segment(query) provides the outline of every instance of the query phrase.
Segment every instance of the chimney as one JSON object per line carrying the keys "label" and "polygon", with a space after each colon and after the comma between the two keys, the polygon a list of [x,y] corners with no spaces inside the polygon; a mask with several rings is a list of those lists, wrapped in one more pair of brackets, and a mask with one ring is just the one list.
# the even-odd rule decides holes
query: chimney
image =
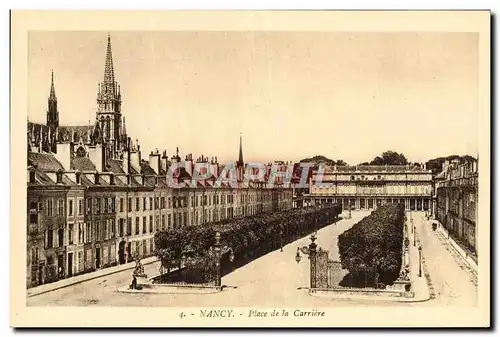
{"label": "chimney", "polygon": [[104,166],[103,160],[105,160],[105,157],[103,153],[104,149],[103,148],[100,144],[98,144],[93,147],[89,148],[89,158],[96,168],[97,172],[102,172],[102,170]]}
{"label": "chimney", "polygon": [[160,154],[157,149],[155,153],[151,152],[149,156],[149,164],[150,166],[156,174],[159,174],[160,172],[161,165],[160,158]]}
{"label": "chimney", "polygon": [[166,172],[168,168],[168,156],[166,155],[166,151],[164,151],[164,153],[161,159],[161,165],[162,169]]}
{"label": "chimney", "polygon": [[71,161],[71,158],[73,158],[73,144],[65,143],[58,143],[57,142],[56,147],[57,149],[55,154],[54,152],[54,157],[61,163],[64,168],[64,169],[69,170],[71,169],[70,165]]}
{"label": "chimney", "polygon": [[133,168],[137,171],[140,171],[141,166],[140,165],[140,151],[136,150],[138,151],[130,151],[130,160],[129,162],[132,168]]}

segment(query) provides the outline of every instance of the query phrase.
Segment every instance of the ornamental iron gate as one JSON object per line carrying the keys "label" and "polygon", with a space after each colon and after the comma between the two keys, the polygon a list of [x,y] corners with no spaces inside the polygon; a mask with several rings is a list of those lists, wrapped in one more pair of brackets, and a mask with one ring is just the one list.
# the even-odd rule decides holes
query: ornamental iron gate
{"label": "ornamental iron gate", "polygon": [[336,261],[329,259],[329,251],[319,248],[316,253],[315,258],[315,272],[315,288],[332,288],[339,287],[338,283],[342,280],[338,278],[342,269],[340,261]]}

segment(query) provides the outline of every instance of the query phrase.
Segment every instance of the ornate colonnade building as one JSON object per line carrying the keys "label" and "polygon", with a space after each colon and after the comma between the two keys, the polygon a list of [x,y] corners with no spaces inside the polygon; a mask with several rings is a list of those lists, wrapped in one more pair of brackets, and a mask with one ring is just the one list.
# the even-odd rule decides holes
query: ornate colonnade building
{"label": "ornate colonnade building", "polygon": [[294,199],[294,206],[299,207],[312,204],[333,203],[341,203],[343,209],[370,210],[387,203],[404,203],[406,210],[425,211],[432,211],[433,184],[432,171],[424,169],[423,165],[381,166],[370,166],[331,166],[325,168],[323,174],[317,169],[313,171],[309,184],[309,193]]}

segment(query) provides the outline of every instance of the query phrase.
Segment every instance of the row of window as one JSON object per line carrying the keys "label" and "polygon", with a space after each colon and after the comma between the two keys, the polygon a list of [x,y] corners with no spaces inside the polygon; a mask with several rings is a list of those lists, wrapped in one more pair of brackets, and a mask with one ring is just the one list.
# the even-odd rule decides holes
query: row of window
{"label": "row of window", "polygon": [[[167,198],[163,197],[142,197],[142,202],[140,197],[135,197],[135,211],[171,208],[187,207],[187,196]],[[99,214],[116,213],[115,197],[104,197],[102,198],[87,198],[86,214]],[[230,204],[234,204],[234,195],[215,195],[207,195],[191,196],[191,206],[193,207]],[[57,200],[55,204],[51,198],[46,201],[46,216],[64,216],[65,205],[63,199]],[[68,199],[68,216],[83,215],[84,202],[83,199]],[[260,194],[254,195],[248,195],[240,194],[240,203],[251,202],[261,202],[259,201],[270,199],[268,195],[264,195],[262,199]],[[120,198],[119,208],[119,212],[125,212],[124,198]],[[128,198],[127,209],[130,211],[134,210],[133,205],[133,198]],[[41,206],[36,203],[30,203],[30,210],[40,210]],[[75,200],[76,202],[76,211],[75,208]],[[33,219],[33,223],[37,222]]]}
{"label": "row of window", "polygon": [[[188,220],[188,212],[181,212],[165,215],[147,216],[123,219],[119,219],[118,226],[118,231],[116,231],[114,219],[91,221],[85,224],[81,222],[77,223],[77,236],[75,239],[75,224],[72,223],[68,224],[68,237],[67,244],[71,245],[77,242],[78,244],[96,242],[116,238],[116,233],[120,236],[130,235],[151,234],[155,231],[162,230],[179,228],[188,225],[194,225],[209,222],[218,221],[227,218],[233,218],[236,210],[236,215],[250,216],[262,211],[261,207],[253,206],[231,208],[223,208],[219,210],[212,209],[201,212],[195,211],[191,212],[191,218]],[[65,233],[64,229],[60,228],[54,231],[50,226],[46,233],[46,248],[52,248],[61,247],[65,245],[64,237]]]}

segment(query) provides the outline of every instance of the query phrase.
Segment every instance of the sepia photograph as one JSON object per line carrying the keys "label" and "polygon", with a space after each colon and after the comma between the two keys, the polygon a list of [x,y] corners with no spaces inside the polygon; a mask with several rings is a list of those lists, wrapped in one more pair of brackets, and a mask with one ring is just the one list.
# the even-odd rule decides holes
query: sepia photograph
{"label": "sepia photograph", "polygon": [[12,164],[11,293],[11,326],[152,326],[171,327],[194,326],[351,326],[490,326],[490,15],[489,11],[453,12],[103,12],[16,11],[12,13],[12,70],[11,151],[16,150]]}

